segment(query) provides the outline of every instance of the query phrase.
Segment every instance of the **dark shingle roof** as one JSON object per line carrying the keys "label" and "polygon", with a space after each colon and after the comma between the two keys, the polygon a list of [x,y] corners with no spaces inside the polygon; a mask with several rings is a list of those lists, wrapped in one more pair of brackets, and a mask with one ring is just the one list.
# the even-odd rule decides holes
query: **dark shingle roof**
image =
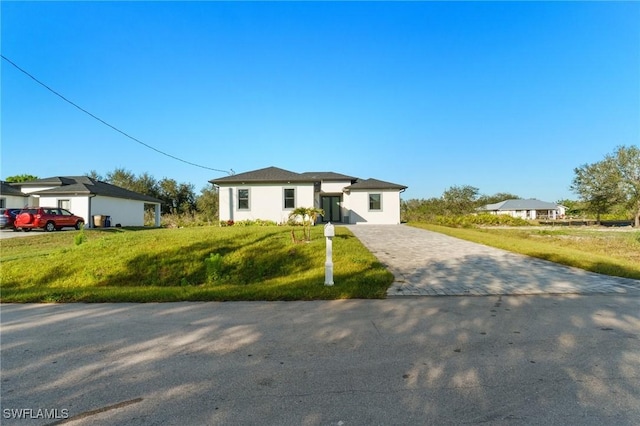
{"label": "dark shingle roof", "polygon": [[2,195],[9,196],[17,196],[28,197],[28,195],[21,192],[19,188],[15,187],[8,183],[4,181],[0,181],[0,192]]}
{"label": "dark shingle roof", "polygon": [[493,211],[504,211],[527,210],[554,210],[558,208],[557,203],[551,203],[533,199],[511,199],[496,203],[486,205],[480,208],[480,210]]}
{"label": "dark shingle roof", "polygon": [[57,177],[52,177],[33,180],[19,183],[20,186],[52,186],[50,185],[57,186],[68,185],[76,183],[76,180],[84,177],[65,177],[55,176]]}
{"label": "dark shingle roof", "polygon": [[221,178],[215,179],[208,181],[214,184],[223,183],[263,182],[314,182],[314,178],[297,173],[275,167],[270,167],[238,174]]}
{"label": "dark shingle roof", "polygon": [[349,181],[354,183],[344,189],[395,189],[402,190],[408,188],[405,186],[373,179],[359,180],[358,178],[333,172],[313,172],[297,173],[274,167],[269,167],[262,169],[238,174],[226,177],[215,179],[208,181],[214,184],[268,182],[274,183],[291,182],[311,182],[313,183],[321,181]]}
{"label": "dark shingle roof", "polygon": [[358,190],[381,189],[395,189],[402,190],[407,188],[406,186],[388,182],[382,181],[375,179],[368,179],[364,180],[359,180],[355,183],[345,188],[347,190]]}
{"label": "dark shingle roof", "polygon": [[36,192],[33,194],[42,195],[97,195],[141,201],[151,203],[162,203],[159,199],[132,191],[104,182],[85,176],[79,176],[77,177],[54,177],[21,183],[21,185],[30,186],[37,186],[55,185],[56,187]]}
{"label": "dark shingle roof", "polygon": [[355,177],[333,172],[305,172],[301,175],[315,179],[313,180],[332,181],[349,181],[353,182],[358,179]]}

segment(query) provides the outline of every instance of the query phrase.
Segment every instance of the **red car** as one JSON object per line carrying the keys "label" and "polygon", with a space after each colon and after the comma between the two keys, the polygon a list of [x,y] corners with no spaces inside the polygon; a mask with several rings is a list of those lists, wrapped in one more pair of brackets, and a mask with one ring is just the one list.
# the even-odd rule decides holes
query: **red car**
{"label": "red car", "polygon": [[29,231],[35,228],[42,228],[48,232],[61,229],[65,227],[74,227],[79,230],[84,224],[84,218],[74,215],[66,209],[50,207],[40,207],[36,208],[28,208],[22,209],[16,217],[14,224],[15,228],[24,231]]}

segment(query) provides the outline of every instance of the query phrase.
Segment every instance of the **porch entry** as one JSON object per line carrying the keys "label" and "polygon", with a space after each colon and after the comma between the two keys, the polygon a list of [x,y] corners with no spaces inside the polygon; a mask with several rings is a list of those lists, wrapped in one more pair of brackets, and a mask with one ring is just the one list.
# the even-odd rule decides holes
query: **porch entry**
{"label": "porch entry", "polygon": [[342,196],[321,196],[321,207],[324,211],[325,214],[321,216],[323,222],[340,222],[342,221],[340,204]]}

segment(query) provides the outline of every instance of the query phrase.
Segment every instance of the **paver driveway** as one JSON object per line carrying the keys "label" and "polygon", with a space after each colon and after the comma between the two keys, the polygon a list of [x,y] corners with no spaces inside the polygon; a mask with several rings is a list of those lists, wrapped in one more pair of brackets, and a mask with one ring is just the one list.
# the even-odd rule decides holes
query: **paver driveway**
{"label": "paver driveway", "polygon": [[395,276],[395,281],[387,292],[387,296],[448,295],[498,295],[521,294],[576,294],[640,292],[640,281],[601,275],[458,239],[433,232],[404,225],[358,225],[348,227],[360,240]]}

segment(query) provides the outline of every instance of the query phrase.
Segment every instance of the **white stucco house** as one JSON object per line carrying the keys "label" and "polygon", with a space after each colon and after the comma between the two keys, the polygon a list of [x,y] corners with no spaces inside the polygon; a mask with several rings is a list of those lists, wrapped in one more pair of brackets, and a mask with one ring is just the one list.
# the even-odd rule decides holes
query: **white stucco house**
{"label": "white stucco house", "polygon": [[15,187],[8,183],[0,180],[0,208],[21,208],[29,203],[29,196],[23,193],[19,188]]}
{"label": "white stucco house", "polygon": [[557,219],[564,218],[566,211],[566,207],[555,203],[546,202],[535,199],[511,199],[497,203],[489,204],[479,208],[478,212],[494,214],[503,214],[524,219]]}
{"label": "white stucco house", "polygon": [[16,188],[28,197],[28,205],[36,207],[55,207],[64,208],[76,215],[84,218],[87,227],[95,227],[92,219],[96,216],[109,216],[112,226],[119,224],[123,226],[144,226],[144,213],[145,205],[153,205],[155,210],[155,226],[160,227],[160,210],[161,200],[113,185],[85,176],[67,177],[53,177],[11,184],[12,187]]}
{"label": "white stucco house", "polygon": [[210,180],[219,190],[219,217],[221,221],[270,220],[279,223],[286,223],[292,210],[299,207],[316,207],[324,210],[324,215],[319,218],[323,222],[354,224],[400,224],[400,195],[407,187],[402,185],[371,179],[362,180],[354,177],[332,172],[314,172],[298,173],[274,167],[270,167],[216,179]]}

